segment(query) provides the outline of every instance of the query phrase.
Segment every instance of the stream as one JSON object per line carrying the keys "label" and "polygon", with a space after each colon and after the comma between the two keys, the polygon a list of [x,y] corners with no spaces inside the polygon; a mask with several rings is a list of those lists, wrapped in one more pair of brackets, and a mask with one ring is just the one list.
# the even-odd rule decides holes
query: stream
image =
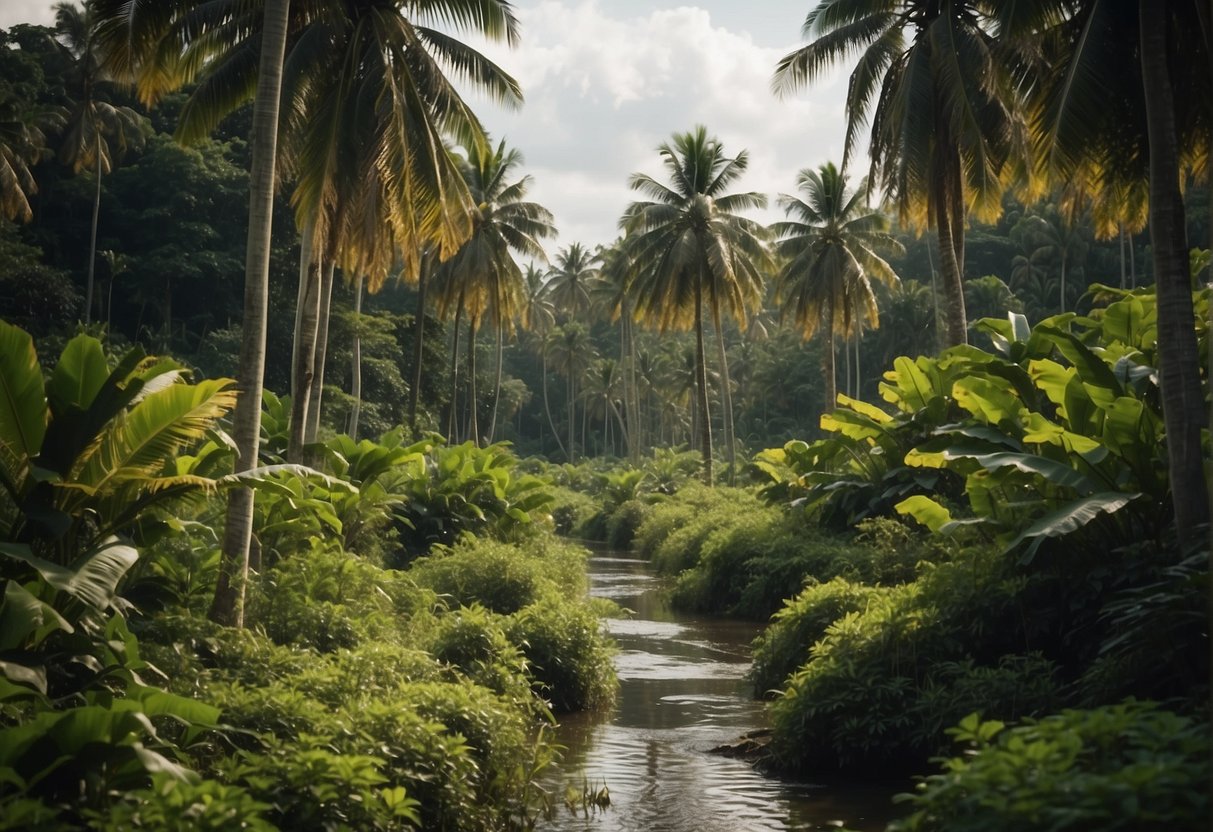
{"label": "stream", "polygon": [[736,740],[740,735],[765,725],[763,704],[753,699],[745,675],[750,663],[750,643],[760,628],[757,624],[724,619],[691,617],[670,610],[661,593],[662,584],[646,562],[622,554],[600,553],[589,561],[592,595],[608,598],[635,612],[632,618],[607,620],[606,625],[619,647],[616,664],[621,686],[614,710],[565,716],[556,732],[556,741],[567,748],[563,761],[551,770],[546,784],[560,801],[566,786],[608,787],[611,802],[607,809],[571,812],[560,806],[554,819],[538,826],[546,831],[593,830],[600,832],[744,832],[767,830],[833,830],[842,825],[857,832],[877,832],[898,814],[890,795],[908,789],[908,784],[798,783],[760,775],[746,762],[708,753],[708,749]]}

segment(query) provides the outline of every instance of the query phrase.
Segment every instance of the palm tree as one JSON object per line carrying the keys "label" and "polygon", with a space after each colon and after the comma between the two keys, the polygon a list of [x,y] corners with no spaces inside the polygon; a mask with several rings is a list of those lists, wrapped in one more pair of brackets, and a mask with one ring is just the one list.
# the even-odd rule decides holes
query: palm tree
{"label": "palm tree", "polygon": [[576,457],[576,403],[578,395],[578,384],[587,369],[597,357],[587,328],[580,321],[570,321],[555,329],[549,336],[546,353],[552,356],[556,370],[566,377],[567,445],[565,449],[568,460],[573,463]]}
{"label": "palm tree", "polygon": [[549,274],[548,294],[559,316],[566,321],[575,320],[588,313],[592,306],[591,287],[599,275],[598,260],[582,244],[574,242],[557,253],[554,266]]}
{"label": "palm tree", "polygon": [[[1047,45],[1045,67],[1030,86],[1033,137],[1041,167],[1060,181],[1081,184],[1101,204],[1123,197],[1111,218],[1133,231],[1143,201],[1138,196],[1148,188],[1149,219],[1158,305],[1158,353],[1172,497],[1179,539],[1188,543],[1210,515],[1200,436],[1206,418],[1197,341],[1180,171],[1197,169],[1203,160],[1204,172],[1213,178],[1208,135],[1213,98],[1211,13],[1205,0],[1179,0],[1164,4],[1123,0],[1036,0],[1008,34]],[[1204,67],[1204,71],[1175,71],[1179,66]]]}
{"label": "palm tree", "polygon": [[[477,325],[486,315],[496,334],[495,391],[488,435],[490,442],[495,433],[497,408],[502,372],[503,336],[512,331],[525,288],[523,275],[511,252],[545,262],[547,257],[540,241],[555,234],[551,212],[537,203],[524,200],[532,179],[528,175],[511,182],[512,175],[523,162],[522,154],[516,149],[507,150],[503,140],[494,151],[482,152],[476,144],[466,148],[466,161],[460,166],[475,205],[471,236],[450,259],[439,267],[441,275],[440,306],[443,310],[460,297],[469,317],[469,381],[473,385],[472,419],[475,426],[474,359],[473,339]],[[473,442],[481,441],[477,431],[472,431]]]}
{"label": "palm tree", "polygon": [[690,132],[677,135],[657,148],[672,183],[668,186],[645,174],[633,174],[628,185],[651,199],[630,204],[620,223],[635,239],[631,253],[636,264],[637,315],[662,329],[691,327],[695,331],[701,452],[704,458],[704,482],[712,483],[712,443],[703,338],[703,305],[708,302],[716,329],[721,366],[723,420],[731,467],[734,461],[730,396],[721,322],[722,312],[727,310],[741,325],[749,306],[761,298],[760,268],[766,265],[765,231],[759,224],[740,215],[738,211],[766,206],[766,197],[756,193],[725,193],[747,168],[749,158],[744,150],[732,159],[725,156],[721,144],[700,125]]}
{"label": "palm tree", "polygon": [[847,125],[843,163],[844,169],[870,123],[871,178],[897,208],[902,224],[933,225],[937,231],[947,310],[947,345],[966,343],[967,324],[962,287],[964,264],[964,230],[967,213],[991,222],[1000,214],[1004,169],[1026,145],[1021,122],[1016,115],[1013,68],[1004,57],[996,36],[1021,4],[976,0],[881,0],[859,3],[848,0],[822,0],[809,12],[802,31],[814,40],[782,58],[772,82],[777,93],[788,94],[818,79],[833,63],[859,52],[847,92]]}
{"label": "palm tree", "polygon": [[31,108],[14,99],[0,100],[0,216],[9,221],[28,222],[33,218],[29,198],[37,192],[37,185],[31,169],[46,156],[46,131],[55,127],[61,120],[61,113],[56,110]]}
{"label": "palm tree", "polygon": [[832,411],[836,400],[835,335],[857,337],[864,324],[877,329],[880,315],[871,279],[892,287],[899,277],[876,250],[883,249],[902,254],[902,247],[888,231],[889,221],[880,213],[869,209],[863,201],[868,186],[863,179],[855,191],[848,190],[846,177],[830,162],[817,169],[800,170],[797,185],[803,196],[781,195],[778,202],[790,219],[772,226],[780,240],[776,249],[784,262],[777,279],[781,313],[792,318],[804,339],[811,338],[821,326],[828,341],[823,353],[826,411]]}
{"label": "palm tree", "polygon": [[[422,252],[433,244],[439,258],[450,257],[471,233],[473,201],[442,139],[445,133],[482,148],[487,143],[481,125],[453,85],[452,79],[468,80],[497,101],[516,107],[522,98],[516,82],[478,52],[427,23],[440,23],[494,40],[516,41],[517,25],[508,1],[449,0],[420,7],[381,0],[356,4],[321,2],[297,4],[292,15],[283,97],[286,107],[282,158],[284,176],[297,180],[292,198],[301,230],[314,236],[317,262],[335,261],[347,278],[374,293],[396,269],[407,282],[419,282]],[[200,7],[188,18],[189,25],[224,32],[228,38],[220,43],[202,41],[196,50],[218,52],[210,59],[223,70],[208,73],[184,107],[177,135],[188,140],[208,134],[228,110],[242,102],[242,89],[257,70],[247,58],[247,40],[256,37],[256,11],[240,0],[219,0]],[[303,265],[299,297],[309,303],[302,314],[295,377],[299,380],[292,431],[302,443],[312,382],[319,379],[313,320],[319,318],[321,270]]]}
{"label": "palm tree", "polygon": [[87,170],[95,171],[96,179],[92,212],[86,287],[85,323],[90,322],[93,309],[94,283],[102,176],[111,172],[117,159],[130,148],[143,145],[144,119],[130,107],[114,104],[110,99],[116,86],[103,61],[102,47],[98,37],[99,22],[90,2],[85,2],[83,8],[70,3],[58,3],[55,8],[55,35],[60,46],[70,58],[72,64],[69,91],[73,97],[68,108],[63,135],[59,147],[59,159],[76,173]]}
{"label": "palm tree", "polygon": [[540,354],[541,366],[541,378],[544,412],[550,430],[563,456],[569,457],[552,419],[549,402],[547,362],[548,348],[548,335],[555,326],[555,310],[546,289],[544,272],[530,262],[525,269],[523,278],[524,286],[519,309],[519,322],[524,331],[531,333],[534,337],[534,343]]}
{"label": "palm tree", "polygon": [[600,246],[594,256],[601,265],[598,279],[591,284],[590,293],[593,304],[613,322],[618,321],[620,325],[620,358],[627,429],[628,455],[633,464],[639,464],[640,450],[642,442],[636,374],[636,352],[633,328],[633,304],[631,296],[633,265],[627,253],[625,240],[617,240],[611,247]]}

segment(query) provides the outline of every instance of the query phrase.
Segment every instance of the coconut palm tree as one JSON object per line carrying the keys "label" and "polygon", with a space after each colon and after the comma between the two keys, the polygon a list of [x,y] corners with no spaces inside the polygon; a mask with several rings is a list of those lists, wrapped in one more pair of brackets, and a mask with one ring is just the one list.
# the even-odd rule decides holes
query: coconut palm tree
{"label": "coconut palm tree", "polygon": [[496,357],[495,386],[489,432],[490,442],[496,427],[496,401],[500,393],[504,335],[513,331],[525,287],[522,271],[513,258],[513,253],[545,262],[547,258],[540,240],[556,234],[551,212],[537,203],[524,200],[532,180],[528,175],[511,182],[513,174],[525,160],[517,149],[507,149],[503,140],[494,151],[484,152],[475,144],[468,146],[461,169],[475,205],[471,236],[452,257],[439,267],[439,308],[442,315],[457,301],[462,304],[469,320],[469,382],[472,386],[472,440],[481,441],[476,426],[475,367],[474,337],[478,325],[486,319],[496,332]]}
{"label": "coconut palm tree", "polygon": [[55,39],[71,60],[71,75],[68,85],[70,100],[58,152],[60,161],[72,168],[73,172],[93,171],[96,176],[90,231],[85,304],[85,324],[92,320],[97,240],[103,176],[111,172],[117,160],[129,150],[143,144],[145,120],[132,108],[114,103],[111,98],[118,88],[103,62],[102,46],[98,36],[99,20],[87,1],[82,8],[70,2],[55,5]]}
{"label": "coconut palm tree", "polygon": [[574,462],[576,457],[576,404],[579,384],[586,371],[597,357],[587,326],[578,321],[570,321],[553,330],[548,338],[547,354],[551,356],[556,370],[566,378],[567,443],[565,449],[569,461]]}
{"label": "coconut palm tree", "polygon": [[626,244],[622,239],[609,246],[599,246],[595,256],[601,266],[598,279],[591,284],[590,293],[593,305],[613,323],[618,321],[620,329],[620,359],[623,399],[627,430],[625,434],[628,446],[628,455],[633,464],[639,464],[640,450],[642,442],[636,371],[636,351],[633,324],[633,302],[631,296],[633,265],[626,251]]}
{"label": "coconut palm tree", "polygon": [[1005,59],[997,36],[1021,4],[974,0],[877,0],[859,3],[848,0],[822,0],[809,12],[802,31],[813,40],[785,56],[777,65],[773,85],[778,94],[789,94],[820,78],[832,65],[858,52],[847,93],[844,169],[870,124],[870,178],[896,207],[902,224],[933,225],[937,232],[946,304],[947,345],[966,343],[967,324],[962,287],[964,264],[964,227],[969,213],[990,222],[1000,215],[1004,173],[1027,145],[1022,122],[1017,116],[1014,64]]}
{"label": "coconut palm tree", "polygon": [[761,268],[766,266],[765,229],[738,212],[767,205],[765,196],[755,193],[727,193],[726,189],[745,172],[749,158],[744,150],[732,159],[726,156],[720,143],[700,125],[690,132],[677,135],[657,148],[671,181],[668,186],[645,174],[633,174],[628,185],[650,199],[629,204],[620,223],[635,238],[631,252],[636,268],[636,314],[661,330],[692,327],[696,337],[700,439],[705,482],[712,483],[712,441],[707,390],[707,370],[704,355],[704,303],[708,304],[717,333],[721,367],[723,419],[730,464],[734,462],[729,386],[721,323],[722,312],[729,312],[741,325],[749,307],[761,298]]}
{"label": "coconut palm tree", "polygon": [[557,252],[555,263],[548,276],[548,294],[559,315],[565,322],[580,319],[590,311],[593,303],[591,287],[600,274],[598,259],[581,244],[575,242]]}
{"label": "coconut palm tree", "polygon": [[523,277],[524,286],[519,309],[519,322],[523,330],[533,336],[535,348],[539,351],[541,364],[541,382],[545,417],[562,455],[567,458],[568,454],[552,419],[549,402],[547,362],[548,350],[548,336],[555,325],[555,309],[548,295],[545,282],[545,273],[533,263],[529,263],[525,269]]}
{"label": "coconut palm tree", "polygon": [[[1213,14],[1204,0],[1180,0],[1164,4],[1126,0],[1037,0],[1026,5],[1008,36],[1046,45],[1044,69],[1032,79],[1030,101],[1036,157],[1046,173],[1060,181],[1082,185],[1099,205],[1111,202],[1120,206],[1110,218],[1132,231],[1146,190],[1158,305],[1158,351],[1171,487],[1177,530],[1182,541],[1193,541],[1196,529],[1209,521],[1209,506],[1200,435],[1207,419],[1202,389],[1181,185],[1183,171],[1202,171],[1213,182],[1208,135],[1213,118],[1213,56]],[[1203,67],[1205,71],[1176,71],[1180,67]]]}
{"label": "coconut palm tree", "polygon": [[777,278],[777,298],[783,316],[791,318],[804,339],[811,338],[821,327],[828,341],[823,353],[826,410],[833,410],[836,399],[835,336],[857,337],[864,324],[876,329],[879,325],[879,315],[873,280],[893,287],[899,280],[891,266],[876,252],[883,250],[901,254],[902,247],[890,233],[886,216],[865,206],[866,180],[861,180],[854,192],[847,187],[847,177],[830,162],[816,170],[802,169],[797,179],[801,196],[781,195],[778,202],[790,219],[771,226],[780,240],[775,246],[784,263]]}
{"label": "coconut palm tree", "polygon": [[0,216],[9,221],[28,222],[33,218],[29,198],[37,192],[37,185],[31,169],[47,155],[46,133],[62,122],[62,113],[55,109],[31,108],[14,99],[0,100]]}

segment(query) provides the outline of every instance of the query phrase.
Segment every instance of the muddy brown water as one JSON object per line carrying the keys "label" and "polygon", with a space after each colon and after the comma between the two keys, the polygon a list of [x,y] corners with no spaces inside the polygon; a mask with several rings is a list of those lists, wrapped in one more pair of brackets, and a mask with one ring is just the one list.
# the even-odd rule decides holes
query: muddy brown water
{"label": "muddy brown water", "polygon": [[877,832],[899,814],[890,797],[909,784],[799,783],[763,776],[745,762],[707,752],[765,724],[763,704],[751,698],[751,686],[744,677],[750,665],[750,643],[760,628],[756,624],[722,619],[691,617],[672,611],[663,600],[662,584],[646,562],[622,554],[602,553],[590,560],[591,594],[610,599],[635,612],[634,617],[605,622],[620,650],[615,661],[621,685],[617,706],[609,712],[577,714],[563,719],[555,737],[567,750],[562,761],[548,772],[545,785],[559,798],[569,785],[580,791],[583,784],[610,789],[610,808],[589,813],[560,810],[538,828],[547,832],[578,830],[617,832],[759,832],[767,830],[834,830],[841,826],[859,832]]}

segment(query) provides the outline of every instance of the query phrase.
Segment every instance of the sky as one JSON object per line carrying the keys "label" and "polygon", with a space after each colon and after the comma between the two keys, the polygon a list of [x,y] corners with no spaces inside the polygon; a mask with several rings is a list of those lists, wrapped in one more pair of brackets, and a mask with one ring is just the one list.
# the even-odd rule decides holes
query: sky
{"label": "sky", "polygon": [[[617,238],[619,217],[636,195],[626,187],[629,174],[640,171],[665,180],[656,147],[674,134],[702,124],[721,141],[728,157],[747,149],[750,168],[734,187],[769,195],[794,192],[798,169],[841,160],[844,131],[843,100],[847,81],[843,70],[791,97],[778,100],[769,89],[776,61],[801,43],[800,27],[814,0],[699,0],[694,5],[658,0],[516,0],[522,42],[514,50],[490,43],[480,47],[520,82],[527,103],[512,113],[470,92],[468,97],[493,137],[519,149],[526,159],[523,171],[534,178],[528,197],[553,211],[560,234],[548,245],[549,255],[575,241],[591,246]],[[0,0],[0,28],[20,22],[50,23],[51,4],[42,0]],[[752,216],[765,222],[778,218],[775,207]]]}

